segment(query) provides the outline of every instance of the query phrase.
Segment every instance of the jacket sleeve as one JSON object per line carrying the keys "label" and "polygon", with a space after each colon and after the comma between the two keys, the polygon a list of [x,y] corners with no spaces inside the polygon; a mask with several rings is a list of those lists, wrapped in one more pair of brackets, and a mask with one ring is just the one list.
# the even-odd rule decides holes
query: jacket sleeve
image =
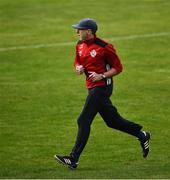
{"label": "jacket sleeve", "polygon": [[116,53],[116,51],[111,44],[108,44],[105,48],[106,63],[108,63],[112,68],[116,69],[116,70],[119,74],[123,69],[123,67],[121,63],[120,59]]}
{"label": "jacket sleeve", "polygon": [[77,45],[76,48],[74,61],[74,67],[76,67],[76,66],[81,64],[80,61],[80,59],[78,54]]}

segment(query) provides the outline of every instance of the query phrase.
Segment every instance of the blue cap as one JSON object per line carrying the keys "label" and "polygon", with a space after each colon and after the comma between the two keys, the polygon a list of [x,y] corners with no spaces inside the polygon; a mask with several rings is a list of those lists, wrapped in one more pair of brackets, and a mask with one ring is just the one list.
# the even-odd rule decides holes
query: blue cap
{"label": "blue cap", "polygon": [[98,28],[96,23],[95,20],[88,18],[87,18],[80,20],[80,22],[78,24],[72,25],[73,28],[83,30],[87,29],[91,29],[93,33],[97,33],[96,32]]}

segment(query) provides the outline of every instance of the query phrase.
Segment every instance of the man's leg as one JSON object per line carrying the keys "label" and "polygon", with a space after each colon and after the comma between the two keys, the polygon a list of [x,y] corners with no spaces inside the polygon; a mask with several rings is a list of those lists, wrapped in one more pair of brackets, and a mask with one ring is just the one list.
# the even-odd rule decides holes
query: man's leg
{"label": "man's leg", "polygon": [[76,169],[77,167],[79,157],[83,150],[87,142],[90,132],[90,127],[93,120],[100,108],[103,96],[103,92],[102,88],[98,87],[97,87],[90,90],[89,89],[89,93],[86,99],[86,101],[83,110],[78,119],[78,132],[76,142],[69,156],[65,156],[55,155],[55,159],[59,162],[67,166],[72,169]]}
{"label": "man's leg", "polygon": [[142,126],[131,121],[127,120],[122,117],[121,116],[118,112],[116,108],[116,107],[113,106],[108,96],[104,98],[104,106],[101,107],[103,108],[99,110],[99,112],[102,117],[107,125],[112,128],[119,130],[123,132],[125,132],[136,137],[137,137],[140,142],[143,152],[143,157],[146,158],[149,152],[149,147],[150,133],[142,131],[141,132]]}
{"label": "man's leg", "polygon": [[105,100],[105,104],[101,110],[99,112],[101,116],[104,120],[108,127],[110,127],[127,133],[137,137],[139,133],[142,128],[142,126],[140,125],[125,119],[119,114],[116,108],[116,107],[113,106],[109,98],[108,98],[106,99]]}
{"label": "man's leg", "polygon": [[90,127],[93,120],[95,116],[101,107],[100,106],[101,103],[100,103],[102,96],[102,89],[99,87],[96,88],[92,89],[89,91],[89,95],[88,95],[82,112],[79,117],[77,123],[78,121],[78,132],[76,141],[75,145],[72,150],[71,155],[77,159],[77,161],[86,144],[90,133]]}

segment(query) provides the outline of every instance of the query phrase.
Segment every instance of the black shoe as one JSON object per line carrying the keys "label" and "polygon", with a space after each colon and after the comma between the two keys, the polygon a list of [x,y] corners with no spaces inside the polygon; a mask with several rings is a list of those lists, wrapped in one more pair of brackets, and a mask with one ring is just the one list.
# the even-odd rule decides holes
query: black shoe
{"label": "black shoe", "polygon": [[148,132],[143,131],[143,137],[137,140],[141,141],[140,142],[143,152],[143,157],[146,158],[149,152],[149,145],[150,137],[150,133]]}
{"label": "black shoe", "polygon": [[78,162],[77,162],[72,158],[74,157],[68,156],[64,156],[54,155],[54,157],[58,162],[63,164],[64,165],[68,166],[70,169],[76,169],[78,164]]}

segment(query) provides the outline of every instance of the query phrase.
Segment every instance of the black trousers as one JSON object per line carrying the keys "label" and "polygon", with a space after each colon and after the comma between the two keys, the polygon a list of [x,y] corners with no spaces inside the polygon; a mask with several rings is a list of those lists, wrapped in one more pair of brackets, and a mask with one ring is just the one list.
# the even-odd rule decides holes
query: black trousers
{"label": "black trousers", "polygon": [[75,145],[72,150],[71,154],[78,159],[86,144],[90,133],[90,127],[93,120],[97,113],[99,112],[99,113],[107,125],[108,127],[113,128],[137,137],[142,127],[141,125],[135,123],[125,119],[119,114],[116,108],[112,103],[110,99],[109,99],[112,93],[112,85],[108,86],[100,87],[94,87],[96,88],[89,89],[89,93],[86,99],[86,101],[83,110],[80,115],[77,121],[78,123],[78,132],[76,141]]}

